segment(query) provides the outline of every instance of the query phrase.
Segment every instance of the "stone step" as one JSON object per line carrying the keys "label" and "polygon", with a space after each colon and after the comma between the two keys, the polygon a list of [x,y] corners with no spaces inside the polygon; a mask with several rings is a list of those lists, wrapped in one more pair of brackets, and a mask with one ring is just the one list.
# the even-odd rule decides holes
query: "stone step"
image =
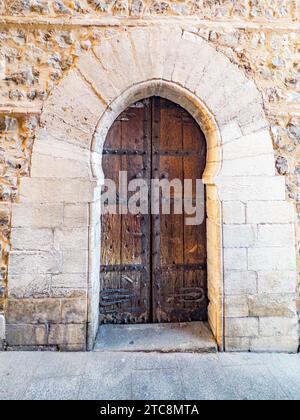
{"label": "stone step", "polygon": [[213,353],[217,352],[217,345],[208,324],[204,322],[193,322],[189,323],[151,324],[127,325],[102,325],[99,330],[94,349],[95,351],[132,352],[190,353]]}

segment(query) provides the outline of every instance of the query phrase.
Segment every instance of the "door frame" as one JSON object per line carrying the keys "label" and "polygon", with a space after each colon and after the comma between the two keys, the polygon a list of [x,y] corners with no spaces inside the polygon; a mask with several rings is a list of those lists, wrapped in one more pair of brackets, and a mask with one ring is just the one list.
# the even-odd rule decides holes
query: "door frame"
{"label": "door frame", "polygon": [[[218,194],[218,187],[216,183],[216,178],[222,167],[221,135],[218,124],[209,109],[196,96],[185,89],[171,82],[156,80],[150,80],[129,88],[118,97],[104,113],[99,121],[93,137],[91,163],[93,174],[99,179],[99,186],[103,184],[104,176],[101,163],[102,157],[102,152],[108,131],[118,116],[132,104],[146,98],[157,96],[171,101],[185,109],[195,120],[204,134],[207,142],[207,155],[206,166],[203,176],[203,181],[206,187],[207,231],[207,253],[208,257],[207,266],[208,296],[209,300],[208,321],[220,351],[224,351],[225,346],[224,297],[224,280],[223,227],[223,214],[222,203]],[[89,323],[88,342],[88,348],[93,349],[94,339],[99,326],[95,330],[95,323]],[[91,306],[89,304],[90,319],[99,313],[99,308],[96,304],[94,293],[88,298],[95,303]],[[92,271],[92,254],[90,254]]]}

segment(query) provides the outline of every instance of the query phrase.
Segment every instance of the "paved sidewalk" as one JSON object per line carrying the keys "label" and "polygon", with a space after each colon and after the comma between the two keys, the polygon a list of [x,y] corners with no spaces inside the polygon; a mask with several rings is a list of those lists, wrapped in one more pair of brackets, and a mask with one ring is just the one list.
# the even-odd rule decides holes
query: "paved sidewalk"
{"label": "paved sidewalk", "polygon": [[137,400],[170,399],[268,399],[300,399],[300,355],[250,354],[210,354],[206,355],[188,354],[101,353],[31,353],[2,352],[0,356],[0,399],[110,399],[132,399]]}

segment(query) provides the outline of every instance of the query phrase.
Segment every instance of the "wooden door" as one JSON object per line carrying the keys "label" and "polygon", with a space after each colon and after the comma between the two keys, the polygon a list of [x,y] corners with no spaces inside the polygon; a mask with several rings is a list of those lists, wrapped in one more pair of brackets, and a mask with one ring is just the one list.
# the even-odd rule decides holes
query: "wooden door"
{"label": "wooden door", "polygon": [[[151,214],[151,179],[168,180],[201,179],[204,171],[206,159],[206,145],[204,136],[196,122],[185,110],[169,101],[159,98],[152,98],[140,102],[127,109],[114,123],[106,140],[103,159],[104,177],[114,180],[118,187],[120,171],[128,171],[128,181],[141,177],[146,180],[149,187],[149,214],[132,215],[128,214],[106,215],[102,217],[101,285],[100,307],[101,322],[108,323],[181,322],[207,319],[206,228],[205,218],[200,226],[187,226],[185,222],[186,214],[162,214],[162,196],[157,214]],[[193,202],[199,199],[193,189]],[[171,197],[171,211],[176,197]],[[122,198],[120,196],[117,203],[122,207]]]}

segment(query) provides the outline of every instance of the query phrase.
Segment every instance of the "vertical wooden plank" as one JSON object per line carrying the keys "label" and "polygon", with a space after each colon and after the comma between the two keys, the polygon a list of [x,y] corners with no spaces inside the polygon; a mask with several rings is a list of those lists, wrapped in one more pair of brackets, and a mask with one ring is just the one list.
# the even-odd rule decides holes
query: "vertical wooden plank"
{"label": "vertical wooden plank", "polygon": [[[185,221],[185,214],[179,215],[174,215],[174,207],[170,216],[160,214],[160,257],[159,261],[160,289],[156,291],[155,322],[179,322],[197,320],[206,320],[207,316],[206,263],[206,247],[202,247],[206,242],[205,222],[200,226],[186,226]],[[201,179],[205,166],[206,151],[203,134],[191,116],[181,108],[164,100],[161,104],[160,117],[160,144],[157,148],[160,155],[160,176],[171,181],[179,178],[183,183],[185,178],[193,180],[193,190],[190,197],[196,201],[196,179]]]}
{"label": "vertical wooden plank", "polygon": [[[102,322],[111,323],[133,323],[150,322],[150,283],[149,254],[147,245],[149,249],[149,231],[146,239],[145,234],[149,228],[149,216],[126,214],[119,214],[115,216],[106,216],[102,219],[103,239],[103,253],[106,266],[102,266],[101,317]],[[150,179],[150,175],[144,172],[150,171],[149,158],[149,133],[151,128],[148,116],[149,110],[148,102],[144,101],[134,105],[122,113],[111,129],[108,138],[108,143],[110,147],[106,149],[104,169],[105,176],[118,180],[120,170],[127,172],[128,181],[145,176]],[[119,246],[118,257],[112,255]],[[122,201],[126,197],[119,197]],[[112,247],[111,252],[107,251]]]}

